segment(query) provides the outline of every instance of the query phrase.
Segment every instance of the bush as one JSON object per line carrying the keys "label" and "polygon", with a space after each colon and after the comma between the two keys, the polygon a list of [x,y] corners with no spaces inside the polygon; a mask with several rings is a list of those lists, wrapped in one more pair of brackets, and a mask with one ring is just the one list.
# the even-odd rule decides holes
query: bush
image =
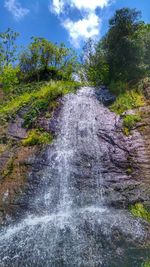
{"label": "bush", "polygon": [[27,121],[27,125],[28,125],[28,121],[30,121],[30,116],[32,120],[32,118],[36,118],[38,115],[40,111],[45,111],[50,103],[57,99],[59,97],[68,93],[76,91],[80,84],[81,83],[75,82],[66,82],[61,81],[57,82],[52,82],[45,84],[38,89],[40,90],[30,92],[26,92],[21,95],[17,96],[13,99],[10,101],[3,104],[0,108],[0,119],[5,120],[6,120],[13,117],[22,107],[27,106],[28,106],[28,112],[25,116],[25,120]]}
{"label": "bush", "polygon": [[142,203],[136,203],[135,205],[131,206],[130,210],[133,216],[134,215],[135,217],[139,217],[142,218],[147,221],[150,222],[150,212],[146,209]]}
{"label": "bush", "polygon": [[112,111],[118,114],[121,114],[126,111],[132,109],[140,107],[144,105],[144,98],[141,92],[140,91],[132,90],[130,91],[128,91],[118,96],[116,100],[111,106],[111,111]]}
{"label": "bush", "polygon": [[109,85],[110,91],[116,95],[118,95],[122,93],[125,93],[126,92],[128,88],[128,84],[126,82],[120,81],[114,81],[112,80]]}
{"label": "bush", "polygon": [[128,135],[131,129],[132,130],[134,128],[137,122],[141,121],[141,117],[138,115],[131,114],[129,115],[125,115],[123,119],[123,125],[125,134],[126,134]]}
{"label": "bush", "polygon": [[144,263],[143,263],[141,267],[150,267],[150,262],[146,262]]}
{"label": "bush", "polygon": [[0,83],[2,83],[4,92],[8,93],[13,90],[14,86],[16,86],[19,82],[18,78],[17,76],[19,72],[19,68],[13,68],[12,65],[7,65],[9,66],[4,66],[2,73],[1,71],[0,79]]}
{"label": "bush", "polygon": [[28,146],[39,145],[47,144],[51,143],[53,139],[52,135],[46,132],[38,130],[39,129],[35,129],[30,131],[29,132],[28,137],[22,141],[22,145],[24,146]]}
{"label": "bush", "polygon": [[30,107],[28,112],[24,115],[24,127],[28,128],[28,126],[29,128],[34,121],[35,121],[37,117],[40,112],[41,111],[45,111],[48,107],[49,103],[49,99],[38,99],[34,101],[33,102]]}
{"label": "bush", "polygon": [[64,72],[62,72],[55,67],[53,66],[51,67],[47,67],[46,69],[42,68],[41,68],[37,70],[31,71],[28,73],[23,73],[25,74],[20,73],[20,80],[24,82],[30,82],[30,83],[38,81],[45,81],[56,80],[54,81],[62,80],[66,80]]}

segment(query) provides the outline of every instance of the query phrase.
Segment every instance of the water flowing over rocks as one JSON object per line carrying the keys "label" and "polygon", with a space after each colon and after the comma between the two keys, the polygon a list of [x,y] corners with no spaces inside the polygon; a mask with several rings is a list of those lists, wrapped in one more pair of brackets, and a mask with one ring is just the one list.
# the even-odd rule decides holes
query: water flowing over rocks
{"label": "water flowing over rocks", "polygon": [[76,266],[85,267],[140,267],[143,261],[147,259],[150,251],[146,246],[149,240],[148,224],[140,219],[135,219],[125,207],[142,200],[148,202],[147,184],[144,179],[141,180],[139,165],[136,159],[140,153],[139,144],[144,146],[144,142],[137,130],[132,136],[126,137],[122,134],[120,117],[111,112],[97,100],[93,87],[83,87],[75,94],[70,94],[64,97],[61,107],[48,126],[54,130],[56,137],[52,145],[48,146],[46,150],[40,152],[38,156],[25,164],[31,165],[32,169],[28,178],[28,185],[26,191],[15,203],[20,206],[20,220],[7,227],[2,228],[0,234],[0,267],[71,267]]}

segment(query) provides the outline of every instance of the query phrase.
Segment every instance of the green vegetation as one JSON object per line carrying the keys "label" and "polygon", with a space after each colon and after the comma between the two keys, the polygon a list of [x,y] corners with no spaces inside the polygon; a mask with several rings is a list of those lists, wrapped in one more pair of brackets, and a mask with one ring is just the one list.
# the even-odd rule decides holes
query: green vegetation
{"label": "green vegetation", "polygon": [[12,173],[13,169],[13,164],[14,160],[13,157],[10,157],[7,163],[7,167],[3,170],[2,175],[4,177],[5,177]]}
{"label": "green vegetation", "polygon": [[112,93],[118,96],[119,95],[125,93],[128,89],[129,91],[128,84],[126,82],[122,81],[116,81],[112,80],[109,85],[109,88]]}
{"label": "green vegetation", "polygon": [[126,111],[132,109],[137,108],[144,105],[144,98],[142,93],[138,91],[134,90],[131,90],[119,95],[115,102],[111,105],[111,110],[117,113],[117,114],[121,114]]}
{"label": "green vegetation", "polygon": [[150,262],[148,261],[144,263],[140,266],[143,267],[150,267]]}
{"label": "green vegetation", "polygon": [[[123,133],[128,136],[132,130],[141,119],[139,115],[124,115],[123,113],[129,110],[136,109],[144,105],[145,103],[144,92],[146,79],[148,82],[150,75],[150,24],[147,24],[141,21],[141,13],[135,9],[123,8],[116,11],[114,15],[109,22],[109,27],[108,31],[100,41],[96,43],[90,39],[86,42],[83,48],[82,60],[83,66],[82,64],[81,78],[86,80],[91,84],[96,86],[107,85],[111,92],[116,95],[116,99],[110,107],[111,111],[123,116]],[[128,173],[132,172],[129,168]]]}
{"label": "green vegetation", "polygon": [[109,29],[105,36],[97,43],[94,43],[91,39],[87,41],[83,48],[83,53],[82,57],[83,67],[86,79],[96,85],[107,84],[110,88],[115,94],[119,94],[123,92],[139,81],[140,79],[150,75],[150,24],[145,24],[141,19],[141,13],[135,9],[123,8],[116,11],[114,15],[109,22]]}
{"label": "green vegetation", "polygon": [[136,123],[141,121],[141,117],[138,115],[132,114],[128,114],[130,115],[125,115],[123,119],[123,126],[124,132],[127,136],[129,134],[132,129],[136,126]]}
{"label": "green vegetation", "polygon": [[61,96],[70,92],[74,92],[80,84],[73,81],[73,75],[77,70],[78,66],[76,54],[72,49],[68,48],[62,43],[59,45],[51,42],[43,38],[35,37],[31,37],[31,42],[27,48],[22,51],[21,48],[19,54],[16,53],[17,49],[16,41],[19,35],[11,29],[9,29],[0,34],[0,95],[2,96],[0,102],[0,119],[4,122],[10,121],[8,120],[15,117],[20,110],[20,109],[24,108],[23,115],[25,127],[30,127],[40,114],[48,112],[52,107],[52,103]]}
{"label": "green vegetation", "polygon": [[[95,44],[90,38],[84,45],[80,64],[75,52],[70,48],[66,47],[63,43],[54,45],[51,41],[41,37],[32,37],[28,46],[22,49],[18,49],[16,42],[20,35],[11,29],[7,29],[4,33],[0,33],[0,95],[2,96],[0,110],[0,119],[6,124],[10,119],[15,118],[16,114],[20,111],[24,120],[23,126],[30,129],[38,127],[37,122],[39,116],[51,117],[49,116],[57,104],[57,99],[63,95],[70,92],[74,92],[80,84],[73,80],[74,74],[80,74],[82,80],[97,85],[106,84],[117,97],[116,101],[110,107],[112,111],[121,114],[130,109],[137,108],[144,105],[144,99],[142,90],[135,89],[140,80],[150,76],[150,25],[141,21],[141,13],[135,9],[123,8],[116,11],[114,15],[109,22],[109,27],[108,31],[102,39]],[[141,118],[137,115],[126,115],[123,119],[124,132],[128,135],[130,131]]]}
{"label": "green vegetation", "polygon": [[37,91],[41,89],[40,88],[48,83],[49,82],[43,81],[39,82],[25,83],[20,83],[13,86],[11,90],[7,91],[8,92],[4,95],[3,104],[10,101],[11,100],[25,93],[32,93]]}
{"label": "green vegetation", "polygon": [[33,129],[28,132],[28,137],[23,140],[22,141],[22,145],[25,146],[41,145],[46,144],[50,144],[52,142],[53,138],[53,136],[49,133],[46,132],[42,130],[37,129]]}
{"label": "green vegetation", "polygon": [[41,112],[45,112],[47,110],[53,110],[54,107],[58,105],[57,104],[55,101],[57,98],[71,92],[75,92],[79,85],[79,83],[75,82],[53,82],[53,83],[45,85],[42,87],[41,87],[40,91],[36,92],[36,96],[32,102],[29,108],[28,107],[28,112],[25,114],[24,119],[24,126],[26,127],[30,127],[34,122],[38,116]]}
{"label": "green vegetation", "polygon": [[24,81],[30,81],[51,80],[49,79],[58,80],[72,80],[72,73],[76,71],[78,65],[77,60],[76,54],[72,49],[66,48],[64,44],[56,45],[44,38],[34,37],[33,36],[32,41],[29,45],[26,50],[21,53],[19,59],[19,65],[21,73],[20,78]]}
{"label": "green vegetation", "polygon": [[10,118],[16,114],[21,108],[25,106],[29,106],[29,110],[27,114],[25,116],[25,120],[26,122],[31,119],[28,117],[36,117],[39,113],[40,111],[45,110],[48,106],[50,102],[56,99],[61,96],[70,92],[73,92],[78,88],[79,84],[78,82],[67,82],[59,81],[57,82],[50,82],[43,86],[41,86],[39,90],[31,92],[26,92],[18,96],[17,96],[8,102],[4,103],[0,108],[0,117],[2,120],[6,120]]}
{"label": "green vegetation", "polygon": [[5,93],[8,93],[13,90],[14,87],[18,84],[19,84],[19,81],[17,75],[19,71],[19,68],[13,68],[12,65],[5,65],[3,69],[3,73],[2,71],[0,78],[0,83],[3,84],[3,89]]}
{"label": "green vegetation", "polygon": [[8,66],[16,61],[17,57],[16,52],[17,52],[16,39],[18,38],[19,34],[13,31],[13,30],[9,28],[4,32],[2,33],[1,31],[0,36],[0,69],[4,67],[4,66]]}
{"label": "green vegetation", "polygon": [[128,174],[126,175],[131,175],[133,171],[132,167],[130,165],[127,169],[126,173]]}
{"label": "green vegetation", "polygon": [[[101,44],[101,42],[97,44],[96,44],[91,40],[93,39],[89,39],[85,44],[83,48],[82,61],[82,70],[80,76],[81,76],[81,80],[85,81],[85,80],[90,82],[93,85],[97,85],[106,84],[108,83],[109,73],[109,66],[107,63],[106,58],[106,54]],[[83,74],[84,72],[84,76]]]}
{"label": "green vegetation", "polygon": [[[50,118],[52,113],[59,104],[58,98],[64,95],[71,92],[75,93],[77,89],[81,84],[74,81],[74,73],[76,73],[78,69],[78,65],[76,53],[71,49],[62,44],[55,44],[44,38],[32,37],[28,47],[18,49],[16,42],[19,34],[10,29],[9,29],[0,34],[0,121],[1,125],[0,142],[0,152],[1,154],[10,149],[11,153],[15,155],[15,150],[23,149],[24,153],[26,154],[28,150],[22,147],[31,146],[36,146],[50,144],[54,138],[47,128],[41,130],[40,120],[42,116],[46,119]],[[17,139],[15,135],[9,134],[9,130],[10,122],[20,128],[24,135],[26,131],[24,131],[23,127],[27,129],[27,137],[24,139]],[[13,167],[12,162],[10,158],[10,164],[4,169],[3,176],[6,176],[10,174]]]}
{"label": "green vegetation", "polygon": [[130,210],[132,214],[136,217],[138,217],[142,218],[147,221],[150,222],[150,212],[146,209],[142,203],[137,203],[133,206],[131,206]]}

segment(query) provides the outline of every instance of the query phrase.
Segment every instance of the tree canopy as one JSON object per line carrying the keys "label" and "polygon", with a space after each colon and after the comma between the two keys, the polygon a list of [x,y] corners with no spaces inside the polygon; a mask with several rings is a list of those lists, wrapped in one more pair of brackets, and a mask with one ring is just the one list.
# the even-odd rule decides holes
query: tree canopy
{"label": "tree canopy", "polygon": [[[108,31],[105,35],[99,42],[92,46],[95,49],[91,52],[91,40],[88,41],[84,47],[83,51],[83,59],[85,70],[86,75],[88,80],[96,84],[106,84],[111,83],[112,79],[114,81],[133,82],[145,76],[150,74],[150,24],[145,24],[141,19],[141,13],[135,9],[124,8],[116,11],[114,15],[109,22],[109,27]],[[86,59],[88,54],[88,60]]]}

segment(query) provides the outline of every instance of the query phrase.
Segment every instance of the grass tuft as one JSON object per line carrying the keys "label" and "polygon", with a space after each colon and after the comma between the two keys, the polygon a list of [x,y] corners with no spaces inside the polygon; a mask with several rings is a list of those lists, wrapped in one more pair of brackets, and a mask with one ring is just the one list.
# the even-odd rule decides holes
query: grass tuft
{"label": "grass tuft", "polygon": [[135,217],[139,217],[142,218],[147,221],[150,222],[150,212],[146,209],[142,203],[136,203],[135,205],[131,206],[130,210],[133,216],[134,215]]}
{"label": "grass tuft", "polygon": [[144,263],[140,266],[143,267],[150,267],[150,261],[148,261]]}
{"label": "grass tuft", "polygon": [[37,129],[32,129],[34,130],[30,130],[28,134],[28,137],[23,140],[22,141],[22,145],[24,146],[28,146],[39,145],[50,144],[52,142],[53,138],[53,136],[51,134],[44,131],[41,131]]}
{"label": "grass tuft", "polygon": [[136,126],[136,123],[141,121],[141,119],[140,115],[130,114],[129,115],[125,115],[123,119],[123,132],[127,135],[129,135],[131,130],[135,128],[134,127]]}
{"label": "grass tuft", "polygon": [[137,92],[136,90],[131,90],[119,95],[114,103],[112,104],[110,108],[111,110],[112,111],[118,114],[121,114],[126,111],[132,109],[140,107],[144,105],[144,98],[141,92]]}
{"label": "grass tuft", "polygon": [[45,85],[41,86],[39,90],[32,91],[30,92],[26,92],[21,95],[14,95],[12,100],[1,105],[0,110],[0,119],[4,121],[9,120],[9,118],[11,118],[16,115],[16,114],[22,107],[27,106],[28,106],[30,110],[29,113],[32,113],[30,117],[36,117],[41,110],[46,110],[50,102],[57,99],[59,97],[66,94],[71,92],[75,92],[77,88],[81,85],[77,82],[69,82],[59,81],[57,82],[50,82]]}

